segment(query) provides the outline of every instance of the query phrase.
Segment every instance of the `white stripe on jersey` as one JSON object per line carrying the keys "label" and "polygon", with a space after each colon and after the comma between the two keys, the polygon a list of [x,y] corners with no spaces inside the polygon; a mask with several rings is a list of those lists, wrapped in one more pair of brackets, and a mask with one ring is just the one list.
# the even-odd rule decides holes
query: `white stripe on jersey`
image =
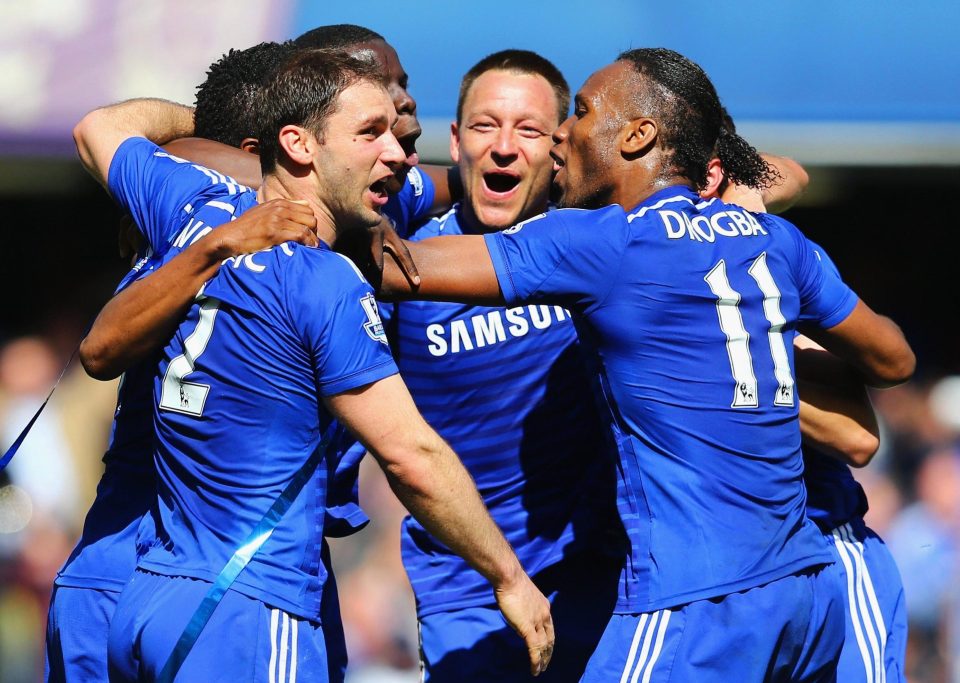
{"label": "white stripe on jersey", "polygon": [[332,252],[334,253],[342,258],[349,264],[362,283],[367,283],[367,281],[360,270],[352,260],[348,257],[338,252]]}
{"label": "white stripe on jersey", "polygon": [[666,198],[650,206],[643,207],[633,214],[628,215],[627,220],[631,222],[636,219],[642,217],[647,211],[656,210],[667,204],[682,201],[686,202],[691,205],[696,205],[692,200],[684,196],[676,196],[674,197]]}
{"label": "white stripe on jersey", "polygon": [[[886,631],[871,579],[863,557],[862,546],[853,536],[851,526],[847,524],[832,530],[832,535],[847,576],[847,585],[849,612],[868,683],[886,683],[886,674],[884,663]],[[866,605],[870,601],[870,611]]]}
{"label": "white stripe on jersey", "polygon": [[207,206],[221,209],[227,212],[231,215],[234,215],[236,207],[234,205],[216,200],[212,200],[205,205]]}

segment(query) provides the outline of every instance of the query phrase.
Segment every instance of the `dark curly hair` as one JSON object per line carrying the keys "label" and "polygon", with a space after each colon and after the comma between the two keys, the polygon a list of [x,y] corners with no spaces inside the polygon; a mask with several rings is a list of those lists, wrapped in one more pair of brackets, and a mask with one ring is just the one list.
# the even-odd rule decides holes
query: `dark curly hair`
{"label": "dark curly hair", "polygon": [[264,42],[243,50],[232,49],[209,67],[206,80],[197,88],[195,116],[195,135],[236,147],[246,138],[255,136],[256,120],[254,115],[258,97],[267,80],[292,53],[294,48],[291,43]]}
{"label": "dark curly hair", "polygon": [[777,177],[776,172],[762,159],[757,151],[733,131],[723,128],[723,109],[715,89],[705,72],[695,63],[674,51],[662,48],[645,48],[625,51],[616,59],[630,63],[637,72],[657,86],[646,90],[648,111],[659,119],[663,147],[672,153],[672,171],[691,180],[698,189],[706,185],[707,164],[715,155],[719,158],[726,177],[734,183],[759,189],[766,187]]}
{"label": "dark curly hair", "polygon": [[306,32],[293,40],[296,47],[302,49],[320,49],[343,50],[361,44],[378,40],[386,42],[383,36],[367,28],[351,24],[338,24],[321,26]]}

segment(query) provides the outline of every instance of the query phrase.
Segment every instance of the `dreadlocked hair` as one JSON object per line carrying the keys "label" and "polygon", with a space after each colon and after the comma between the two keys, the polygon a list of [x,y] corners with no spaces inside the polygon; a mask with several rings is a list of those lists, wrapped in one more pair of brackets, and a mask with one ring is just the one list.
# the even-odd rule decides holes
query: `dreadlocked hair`
{"label": "dreadlocked hair", "polygon": [[197,88],[194,118],[196,135],[238,148],[245,138],[255,137],[256,120],[254,115],[257,98],[268,79],[293,51],[291,43],[264,42],[243,50],[232,49],[209,67],[206,80]]}
{"label": "dreadlocked hair", "polygon": [[647,112],[658,119],[662,145],[670,154],[671,171],[687,178],[700,190],[707,184],[707,165],[716,152],[725,171],[734,182],[756,188],[765,188],[770,169],[756,151],[734,133],[728,133],[732,140],[721,141],[722,109],[718,95],[708,76],[697,64],[676,52],[663,48],[643,48],[625,51],[618,56],[618,60],[630,63],[637,73],[649,80],[656,87],[646,88],[647,101],[642,103]]}

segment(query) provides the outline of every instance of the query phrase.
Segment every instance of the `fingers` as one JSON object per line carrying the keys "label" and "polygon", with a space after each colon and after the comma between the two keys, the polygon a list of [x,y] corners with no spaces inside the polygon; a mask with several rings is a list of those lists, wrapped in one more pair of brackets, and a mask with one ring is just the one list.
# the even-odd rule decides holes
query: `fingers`
{"label": "fingers", "polygon": [[421,282],[417,267],[404,241],[393,231],[388,231],[384,237],[383,249],[393,255],[394,259],[409,282],[414,286],[419,286]]}
{"label": "fingers", "polygon": [[307,202],[296,202],[283,199],[275,199],[253,207],[228,225],[221,228],[221,238],[231,255],[254,252],[286,242],[295,242],[308,246],[315,247],[319,245],[317,234],[317,219]]}
{"label": "fingers", "polygon": [[555,639],[552,619],[548,605],[540,621],[536,624],[533,633],[526,637],[530,662],[530,671],[533,676],[537,676],[545,671],[549,665],[552,657]]}

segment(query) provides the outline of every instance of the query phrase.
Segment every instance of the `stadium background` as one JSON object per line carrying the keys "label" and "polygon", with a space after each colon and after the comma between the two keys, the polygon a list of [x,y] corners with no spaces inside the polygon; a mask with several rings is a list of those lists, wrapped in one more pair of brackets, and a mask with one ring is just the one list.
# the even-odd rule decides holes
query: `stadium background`
{"label": "stadium background", "polygon": [[[0,445],[6,448],[36,407],[126,266],[116,255],[117,209],[76,162],[69,129],[91,107],[134,96],[159,96],[190,103],[207,66],[229,48],[291,37],[320,24],[356,22],[382,32],[401,54],[425,129],[421,150],[424,160],[448,162],[446,137],[461,74],[481,56],[508,46],[534,49],[558,64],[575,90],[589,73],[628,47],[663,45],[678,50],[704,65],[745,136],[759,148],[794,157],[810,171],[810,188],[788,216],[831,253],[846,278],[871,306],[894,317],[904,328],[920,359],[917,378],[903,387],[874,394],[884,429],[884,446],[872,465],[857,473],[872,500],[868,522],[890,543],[905,578],[912,632],[908,656],[911,681],[960,681],[960,368],[956,247],[948,235],[958,224],[953,202],[960,188],[960,55],[955,36],[960,7],[954,0],[931,0],[911,7],[860,0],[779,4],[751,1],[712,7],[688,0],[663,5],[633,1],[520,3],[498,0],[457,8],[438,0],[402,3],[338,3],[238,0],[159,0],[143,4],[132,0],[0,0],[0,212],[7,246],[0,253]],[[115,383],[95,383],[74,366],[0,484],[0,682],[38,681],[40,647],[51,579],[72,545],[92,496],[112,414]],[[354,681],[414,681],[416,635],[411,600],[399,560],[397,530],[403,512],[374,468],[364,465],[362,498],[375,522],[359,536],[339,543],[335,549]]]}

